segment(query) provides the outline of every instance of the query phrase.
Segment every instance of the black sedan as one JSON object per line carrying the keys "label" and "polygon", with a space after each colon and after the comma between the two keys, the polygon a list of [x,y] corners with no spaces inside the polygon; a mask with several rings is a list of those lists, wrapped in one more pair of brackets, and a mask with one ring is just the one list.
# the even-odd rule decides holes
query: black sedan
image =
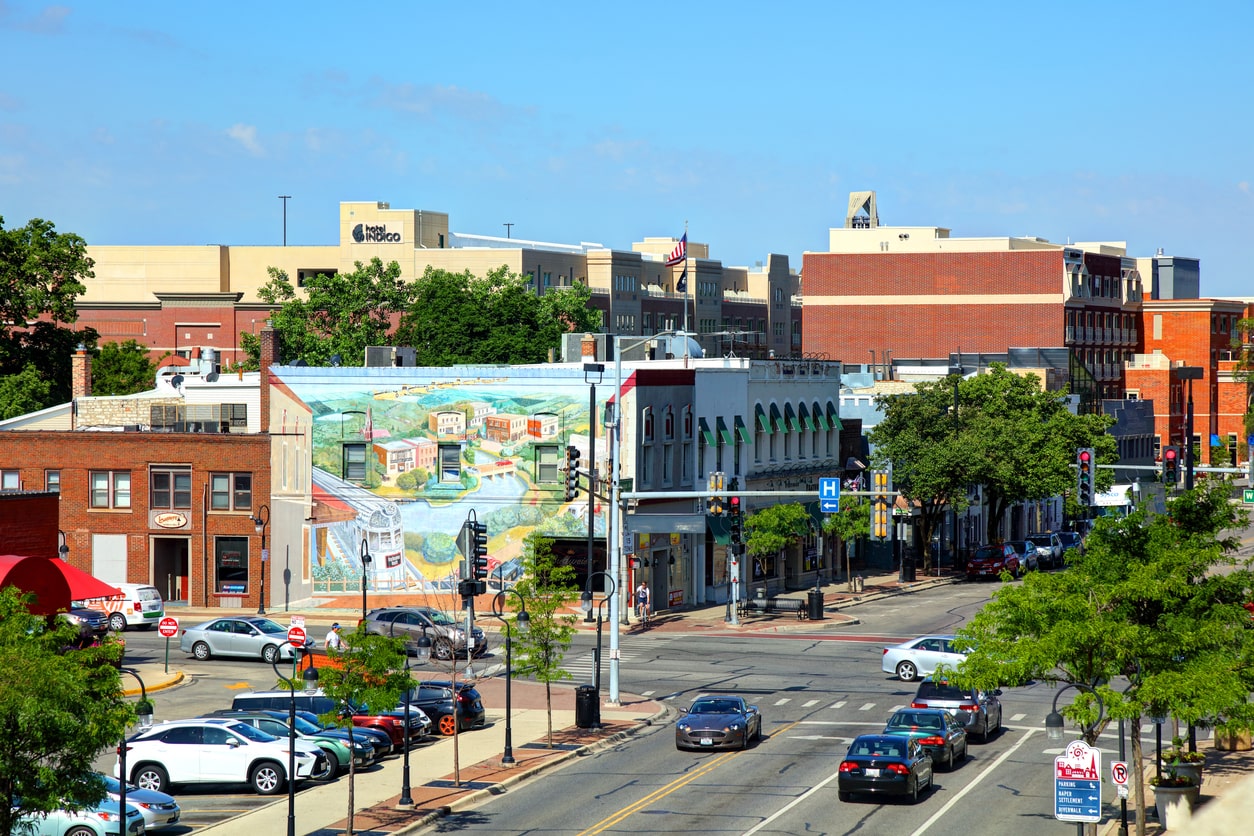
{"label": "black sedan", "polygon": [[760,739],[762,731],[762,716],[757,706],[747,704],[742,697],[731,695],[706,695],[695,700],[676,724],[675,741],[677,749],[699,748],[704,749],[735,748],[746,749],[752,741]]}
{"label": "black sedan", "polygon": [[955,764],[966,760],[968,753],[967,735],[962,723],[957,720],[951,712],[941,709],[908,709],[897,710],[889,720],[883,733],[912,738],[931,756],[934,764],[943,764],[947,770],[952,770]]}
{"label": "black sedan", "polygon": [[838,769],[838,798],[842,801],[851,801],[855,793],[867,793],[908,796],[912,802],[918,800],[920,793],[932,789],[934,778],[932,757],[915,740],[895,735],[875,734],[856,737]]}
{"label": "black sedan", "polygon": [[[452,681],[426,681],[404,693],[401,698],[425,712],[440,735],[447,736],[454,734],[454,693]],[[457,731],[461,732],[486,725],[486,713],[480,694],[470,682],[458,682],[457,687]]]}

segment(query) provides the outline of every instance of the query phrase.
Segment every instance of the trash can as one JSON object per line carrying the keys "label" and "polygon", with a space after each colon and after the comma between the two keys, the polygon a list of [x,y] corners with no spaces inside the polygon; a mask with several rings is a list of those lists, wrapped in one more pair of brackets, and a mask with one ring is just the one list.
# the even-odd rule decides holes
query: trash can
{"label": "trash can", "polygon": [[902,566],[902,582],[912,582],[916,581],[916,562],[914,556],[904,556]]}
{"label": "trash can", "polygon": [[596,688],[592,685],[581,685],[576,688],[576,714],[575,721],[577,727],[586,729],[600,727],[600,714],[599,695]]}
{"label": "trash can", "polygon": [[824,617],[824,598],[823,593],[819,590],[815,589],[808,592],[808,615],[811,620],[822,620]]}

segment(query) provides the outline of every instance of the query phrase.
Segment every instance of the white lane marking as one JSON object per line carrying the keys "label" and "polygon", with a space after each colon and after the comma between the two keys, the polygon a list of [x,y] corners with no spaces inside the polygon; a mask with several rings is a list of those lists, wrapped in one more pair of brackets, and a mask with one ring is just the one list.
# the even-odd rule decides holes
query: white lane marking
{"label": "white lane marking", "polygon": [[841,726],[863,726],[868,727],[883,728],[885,723],[881,722],[867,721],[840,721],[818,720],[803,720],[798,722],[797,725]]}
{"label": "white lane marking", "polygon": [[1026,714],[1022,713],[1018,713],[1011,716],[1011,722],[1019,722],[1025,718]]}
{"label": "white lane marking", "polygon": [[651,697],[655,692],[654,690],[650,690],[646,691],[642,691],[641,696],[647,697]]}
{"label": "white lane marking", "polygon": [[774,703],[774,705],[779,706],[786,704],[791,701],[791,698],[781,698]]}
{"label": "white lane marking", "polygon": [[875,703],[866,703],[858,710],[865,711],[869,710],[875,706]]}
{"label": "white lane marking", "polygon": [[833,773],[804,793],[796,798],[751,829],[746,831],[742,836],[752,836],[802,802],[838,777],[839,771]]}
{"label": "white lane marking", "polygon": [[1019,741],[996,759],[977,776],[974,780],[959,791],[932,816],[913,832],[912,836],[919,836],[924,833],[950,810],[966,795],[973,790],[987,777],[1029,740],[1037,729],[1028,729]]}
{"label": "white lane marking", "polygon": [[895,712],[902,709],[906,707],[904,704],[901,704],[890,707],[890,711]]}
{"label": "white lane marking", "polygon": [[802,708],[810,708],[817,704],[820,700],[814,699],[804,702]]}
{"label": "white lane marking", "polygon": [[831,709],[840,709],[846,705],[846,701],[839,701],[830,706]]}

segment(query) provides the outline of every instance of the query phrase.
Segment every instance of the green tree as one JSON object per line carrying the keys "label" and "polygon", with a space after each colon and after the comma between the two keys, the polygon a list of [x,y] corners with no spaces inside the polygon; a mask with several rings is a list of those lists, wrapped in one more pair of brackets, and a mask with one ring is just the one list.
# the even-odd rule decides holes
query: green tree
{"label": "green tree", "polygon": [[[1033,680],[1084,686],[1062,712],[1092,731],[1084,736],[1091,745],[1101,731],[1094,691],[1104,703],[1105,720],[1131,720],[1134,762],[1141,762],[1141,717],[1167,711],[1183,722],[1252,717],[1248,696],[1254,685],[1254,634],[1243,606],[1254,580],[1248,561],[1235,557],[1236,539],[1222,534],[1246,523],[1228,500],[1228,486],[1216,480],[1170,500],[1167,515],[1149,516],[1143,509],[1121,519],[1103,518],[1096,523],[1082,556],[1071,552],[1066,573],[1031,573],[1022,584],[1004,586],[958,635],[973,649],[952,677],[958,683],[988,689],[1004,685],[1021,685]],[[1134,770],[1138,809],[1144,809],[1144,791]],[[1143,817],[1138,814],[1138,832],[1143,832]]]}
{"label": "green tree", "polygon": [[117,667],[123,647],[112,639],[102,646],[63,653],[78,637],[78,629],[63,618],[52,620],[31,614],[15,587],[0,587],[0,733],[5,741],[0,753],[0,836],[17,833],[17,817],[62,808],[83,809],[104,798],[103,786],[93,779],[93,761],[102,749],[115,747],[135,715],[131,704],[124,700]]}
{"label": "green tree", "polygon": [[0,376],[0,419],[6,419],[28,414],[47,407],[50,403],[51,382],[46,379],[33,364],[27,364],[20,373]]}
{"label": "green tree", "polygon": [[841,496],[839,512],[828,515],[823,524],[823,533],[836,536],[840,543],[840,549],[837,555],[837,568],[839,568],[841,554],[845,555],[846,579],[850,577],[848,558],[849,544],[857,539],[869,536],[870,518],[870,501],[864,497]]}
{"label": "green tree", "polygon": [[[399,264],[394,261],[385,266],[380,259],[374,258],[367,264],[356,262],[354,271],[332,275],[321,274],[305,280],[301,295],[284,270],[269,268],[270,281],[258,289],[258,296],[267,303],[278,306],[270,320],[279,338],[282,363],[299,360],[311,366],[328,366],[336,354],[343,366],[363,366],[366,346],[391,344],[392,317],[404,308],[409,287],[401,278]],[[253,334],[241,334],[241,344],[248,358],[246,367],[258,369],[260,361],[260,339]]]}
{"label": "green tree", "polygon": [[791,545],[798,542],[810,532],[811,520],[809,513],[802,504],[793,502],[767,506],[747,515],[744,520],[744,539],[747,553],[754,555],[765,555],[776,554]]}
{"label": "green tree", "polygon": [[[122,343],[108,342],[100,346],[92,361],[92,394],[103,396],[126,395],[150,390],[154,387],[157,363],[150,359],[147,348],[133,338]],[[164,356],[170,356],[168,351]]]}
{"label": "green tree", "polygon": [[553,747],[551,684],[572,677],[560,666],[575,634],[575,616],[566,611],[578,594],[575,568],[557,562],[551,551],[552,540],[533,534],[525,542],[523,558],[523,576],[514,587],[525,601],[530,620],[529,631],[517,635],[514,641],[514,676],[531,677],[545,685],[548,746]]}
{"label": "green tree", "polygon": [[[371,634],[360,625],[347,639],[348,649],[344,651],[328,650],[328,656],[339,664],[319,669],[319,687],[340,708],[322,716],[323,720],[349,730],[351,746],[352,732],[351,710],[360,706],[366,706],[373,711],[393,710],[413,684],[409,671],[404,669],[404,638]],[[348,833],[353,834],[355,771],[350,758],[348,793]],[[279,687],[287,687],[282,681]]]}

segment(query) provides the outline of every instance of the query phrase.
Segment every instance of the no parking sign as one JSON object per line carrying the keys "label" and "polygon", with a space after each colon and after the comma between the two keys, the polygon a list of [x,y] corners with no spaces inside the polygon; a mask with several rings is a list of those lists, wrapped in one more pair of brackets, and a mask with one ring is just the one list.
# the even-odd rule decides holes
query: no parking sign
{"label": "no parking sign", "polygon": [[1128,785],[1129,775],[1127,762],[1121,761],[1113,761],[1111,764],[1111,772],[1112,780],[1115,785],[1119,798],[1128,798]]}

